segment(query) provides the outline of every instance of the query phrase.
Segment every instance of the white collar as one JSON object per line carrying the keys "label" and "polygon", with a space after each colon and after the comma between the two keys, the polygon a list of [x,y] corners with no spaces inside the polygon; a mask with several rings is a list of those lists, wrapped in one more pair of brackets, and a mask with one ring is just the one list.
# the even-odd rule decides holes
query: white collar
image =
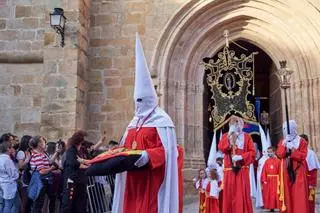
{"label": "white collar", "polygon": [[[203,179],[199,179],[196,184],[196,189],[200,189],[201,186],[201,189],[205,189],[207,185],[208,181],[207,178],[203,178]],[[200,187],[200,181],[202,180],[201,185]]]}
{"label": "white collar", "polygon": [[237,137],[236,142],[236,144],[238,149],[244,149],[244,133],[243,132]]}
{"label": "white collar", "polygon": [[[244,149],[244,134],[243,132],[239,134],[236,139],[236,145],[238,149]],[[231,141],[231,134],[229,137],[229,141]]]}
{"label": "white collar", "polygon": [[292,148],[297,149],[298,149],[298,148],[300,144],[300,138],[301,140],[300,136],[296,136],[291,142],[287,142],[286,139],[284,141],[286,145],[286,147],[289,149],[294,149]]}
{"label": "white collar", "polygon": [[211,180],[210,183],[210,191],[209,193],[210,197],[215,197],[217,200],[219,197],[219,189],[217,180]]}

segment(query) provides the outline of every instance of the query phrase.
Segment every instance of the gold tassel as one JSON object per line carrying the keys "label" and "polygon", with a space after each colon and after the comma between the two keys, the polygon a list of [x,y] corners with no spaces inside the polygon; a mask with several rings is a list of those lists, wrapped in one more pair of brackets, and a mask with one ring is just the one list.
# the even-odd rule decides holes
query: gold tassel
{"label": "gold tassel", "polygon": [[280,193],[279,200],[282,202],[281,211],[286,211],[287,207],[286,209],[285,200],[284,184],[284,159],[281,160],[281,161],[280,182]]}
{"label": "gold tassel", "polygon": [[277,193],[279,196],[280,192],[280,184],[279,177],[277,177],[277,186],[278,184],[277,189]]}
{"label": "gold tassel", "polygon": [[315,199],[313,198],[315,194],[315,190],[314,189],[310,189],[309,192],[309,200],[312,201]]}

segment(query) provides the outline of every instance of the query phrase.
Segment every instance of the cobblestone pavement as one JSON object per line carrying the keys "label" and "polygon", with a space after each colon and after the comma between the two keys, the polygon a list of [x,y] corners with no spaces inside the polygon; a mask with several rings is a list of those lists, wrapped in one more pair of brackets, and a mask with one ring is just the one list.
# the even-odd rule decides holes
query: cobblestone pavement
{"label": "cobblestone pavement", "polygon": [[[184,206],[184,210],[183,213],[198,213],[198,204],[199,203],[195,202]],[[254,213],[257,213],[268,212],[267,210],[259,209],[254,209]],[[316,213],[320,213],[320,205],[317,205],[316,209]]]}

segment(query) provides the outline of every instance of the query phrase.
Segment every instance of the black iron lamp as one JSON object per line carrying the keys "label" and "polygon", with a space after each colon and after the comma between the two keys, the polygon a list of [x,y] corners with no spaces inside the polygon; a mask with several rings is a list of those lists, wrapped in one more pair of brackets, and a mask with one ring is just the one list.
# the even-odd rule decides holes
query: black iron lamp
{"label": "black iron lamp", "polygon": [[61,36],[61,47],[65,46],[64,45],[64,32],[65,28],[66,18],[64,15],[64,10],[61,8],[54,8],[54,9],[53,13],[50,13],[50,24],[53,29]]}

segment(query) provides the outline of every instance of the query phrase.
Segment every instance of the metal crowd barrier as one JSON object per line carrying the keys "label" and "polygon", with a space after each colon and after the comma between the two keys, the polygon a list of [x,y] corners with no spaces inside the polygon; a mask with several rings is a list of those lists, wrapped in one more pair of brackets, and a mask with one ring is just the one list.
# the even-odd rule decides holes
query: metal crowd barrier
{"label": "metal crowd barrier", "polygon": [[88,180],[87,190],[88,200],[88,212],[91,213],[111,213],[112,203],[113,194],[114,190],[114,184],[115,176],[109,175],[111,176],[101,176],[89,177]]}

